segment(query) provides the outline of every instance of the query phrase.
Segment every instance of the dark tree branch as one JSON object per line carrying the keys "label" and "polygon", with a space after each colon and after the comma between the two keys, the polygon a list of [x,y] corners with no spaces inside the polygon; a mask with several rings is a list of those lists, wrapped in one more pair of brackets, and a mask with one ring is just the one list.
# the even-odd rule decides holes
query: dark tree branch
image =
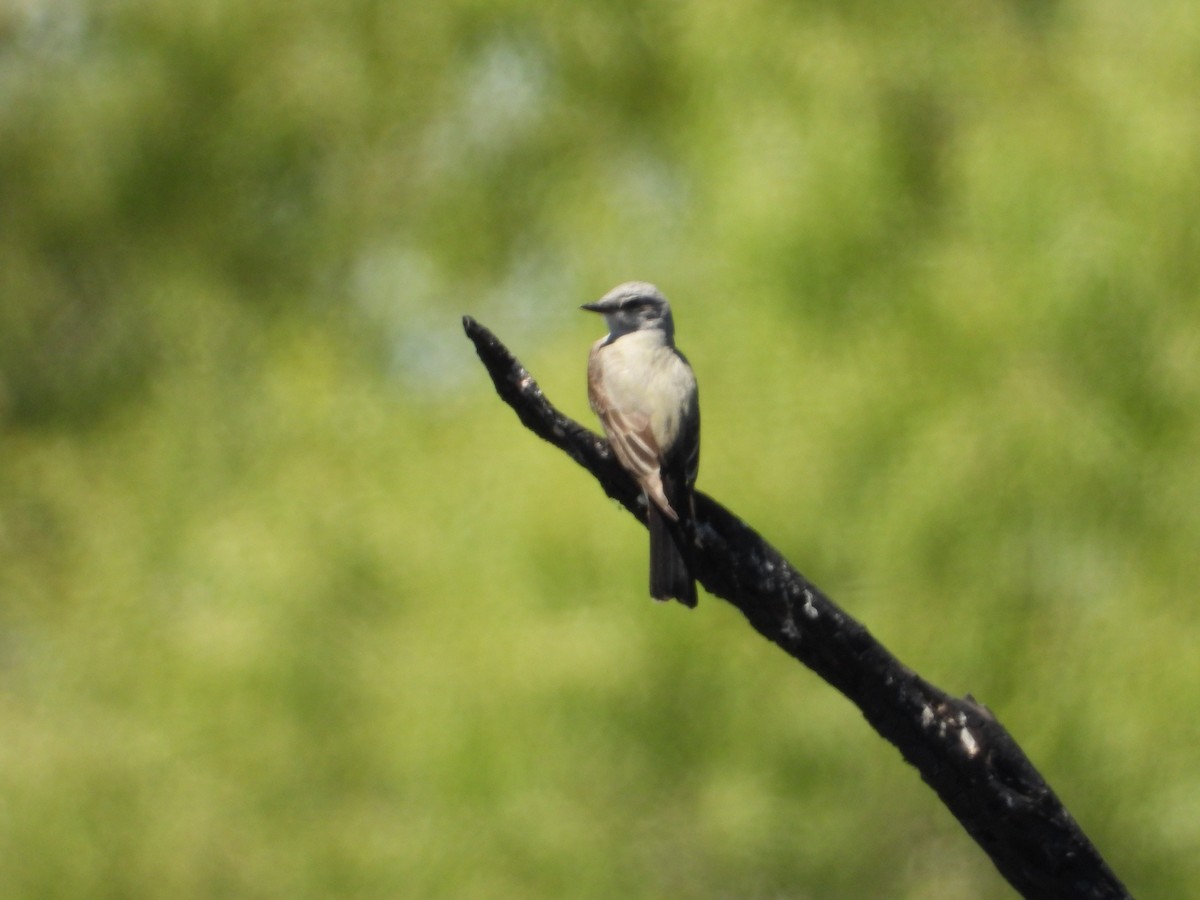
{"label": "dark tree branch", "polygon": [[[697,578],[708,592],[736,606],[758,632],[811,669],[856,704],[878,733],[897,747],[1022,897],[1048,900],[1129,898],[1129,894],[1011,736],[988,709],[971,698],[952,697],[904,666],[860,624],[836,606],[752,529],[710,497],[696,493]],[[644,522],[640,491],[616,461],[605,440],[554,409],[524,367],[491,332],[467,316],[463,324],[499,393],[531,431],[560,449],[594,475],[608,494]]]}

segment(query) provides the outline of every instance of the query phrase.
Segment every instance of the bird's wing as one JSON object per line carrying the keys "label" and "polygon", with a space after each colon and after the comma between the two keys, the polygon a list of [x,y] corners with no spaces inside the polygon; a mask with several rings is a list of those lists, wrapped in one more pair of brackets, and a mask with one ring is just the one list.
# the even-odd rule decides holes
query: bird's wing
{"label": "bird's wing", "polygon": [[685,520],[691,519],[693,515],[692,489],[697,477],[700,451],[700,414],[697,390],[694,377],[685,357],[676,350],[674,363],[683,371],[673,382],[681,387],[682,391],[679,401],[685,409],[678,421],[678,429],[669,443],[660,463],[660,474],[664,495],[675,511]]}

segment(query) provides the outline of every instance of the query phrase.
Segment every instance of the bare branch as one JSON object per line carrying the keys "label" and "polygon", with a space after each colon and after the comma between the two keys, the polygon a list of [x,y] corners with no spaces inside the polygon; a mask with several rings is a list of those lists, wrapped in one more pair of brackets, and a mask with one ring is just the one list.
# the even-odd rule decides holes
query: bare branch
{"label": "bare branch", "polygon": [[[735,605],[758,632],[804,664],[852,701],[876,731],[899,749],[1016,890],[1024,897],[1048,900],[1113,900],[1130,896],[1045,781],[991,711],[972,699],[950,696],[903,665],[860,624],[835,605],[756,532],[711,498],[696,492],[696,577],[709,593]],[[611,454],[605,440],[554,409],[524,367],[491,332],[467,316],[463,325],[500,394],[532,432],[567,453],[598,480],[607,493],[644,521],[638,489]]]}

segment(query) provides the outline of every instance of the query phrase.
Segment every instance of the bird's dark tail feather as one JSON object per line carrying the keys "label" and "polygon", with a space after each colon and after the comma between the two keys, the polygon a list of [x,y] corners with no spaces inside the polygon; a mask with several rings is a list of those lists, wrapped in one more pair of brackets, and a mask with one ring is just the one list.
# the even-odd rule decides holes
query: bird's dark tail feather
{"label": "bird's dark tail feather", "polygon": [[650,595],[657,600],[676,599],[686,606],[693,608],[698,604],[694,579],[686,558],[678,543],[684,539],[684,530],[681,526],[673,529],[672,524],[651,501],[648,512],[648,521],[650,540]]}

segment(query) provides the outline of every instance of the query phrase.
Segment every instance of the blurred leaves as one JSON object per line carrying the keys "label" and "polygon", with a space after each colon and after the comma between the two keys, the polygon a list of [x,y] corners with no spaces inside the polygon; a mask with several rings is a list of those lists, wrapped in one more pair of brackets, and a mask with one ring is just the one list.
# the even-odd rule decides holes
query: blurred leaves
{"label": "blurred leaves", "polygon": [[749,4],[611,2],[554,8],[509,0],[441,4],[19,0],[0,8],[0,715],[0,887],[5,895],[1008,897],[1007,888],[941,807],[839,698],[766,647],[716,602],[687,617],[644,601],[644,534],[495,401],[458,327],[464,311],[494,327],[568,413],[587,416],[581,365],[593,328],[574,308],[625,278],[652,278],[669,294],[705,400],[704,488],[745,516],[916,669],[995,708],[1136,895],[1189,896],[1200,882],[1197,723],[1179,709],[1198,680],[1191,578],[1200,526],[1200,225],[1200,16],[1186,3]]}

